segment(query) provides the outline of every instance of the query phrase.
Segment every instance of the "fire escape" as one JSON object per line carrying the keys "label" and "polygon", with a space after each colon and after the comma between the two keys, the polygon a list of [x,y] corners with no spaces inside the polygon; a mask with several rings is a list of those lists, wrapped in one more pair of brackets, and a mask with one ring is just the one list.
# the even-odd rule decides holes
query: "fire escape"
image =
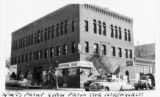
{"label": "fire escape", "polygon": [[103,57],[103,55],[100,55],[99,51],[95,51],[95,50],[91,53],[93,54],[90,54],[87,58],[88,61],[92,62],[97,71],[102,75],[107,74],[111,74],[111,68],[108,66]]}

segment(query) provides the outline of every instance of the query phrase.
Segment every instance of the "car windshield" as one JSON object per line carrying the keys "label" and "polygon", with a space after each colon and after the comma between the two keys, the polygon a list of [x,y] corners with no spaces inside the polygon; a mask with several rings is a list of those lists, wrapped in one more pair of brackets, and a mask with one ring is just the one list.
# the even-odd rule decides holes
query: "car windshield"
{"label": "car windshield", "polygon": [[141,77],[141,80],[146,80],[146,77]]}

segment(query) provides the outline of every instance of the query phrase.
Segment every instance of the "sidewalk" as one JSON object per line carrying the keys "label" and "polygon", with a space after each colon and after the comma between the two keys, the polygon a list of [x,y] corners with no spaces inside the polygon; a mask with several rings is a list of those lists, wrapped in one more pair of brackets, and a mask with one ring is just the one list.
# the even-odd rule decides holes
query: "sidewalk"
{"label": "sidewalk", "polygon": [[55,90],[59,90],[62,91],[60,90],[65,91],[85,91],[85,89],[79,88],[61,88],[57,89],[53,89]]}

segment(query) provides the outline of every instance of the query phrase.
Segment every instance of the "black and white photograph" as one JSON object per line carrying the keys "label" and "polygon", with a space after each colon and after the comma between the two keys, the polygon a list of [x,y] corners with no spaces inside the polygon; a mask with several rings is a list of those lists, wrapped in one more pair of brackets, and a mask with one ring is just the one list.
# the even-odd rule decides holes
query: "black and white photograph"
{"label": "black and white photograph", "polygon": [[160,32],[158,23],[160,14],[160,0],[1,0],[0,3],[0,58],[1,56],[0,63],[1,88],[2,90],[0,96],[5,97],[152,97],[156,97],[160,96],[159,78],[160,70],[159,62]]}

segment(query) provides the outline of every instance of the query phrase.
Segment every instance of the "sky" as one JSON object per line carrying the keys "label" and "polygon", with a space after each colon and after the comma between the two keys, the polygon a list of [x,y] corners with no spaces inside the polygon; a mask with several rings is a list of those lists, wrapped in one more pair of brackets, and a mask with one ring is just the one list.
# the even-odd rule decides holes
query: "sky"
{"label": "sky", "polygon": [[9,58],[10,57],[11,45],[11,33],[20,28],[52,12],[68,4],[73,3],[78,3],[85,4],[83,3],[94,4],[103,7],[108,8],[111,10],[130,17],[133,18],[133,23],[134,43],[135,45],[139,45],[144,44],[151,43],[155,42],[157,37],[156,32],[157,34],[159,29],[158,26],[158,18],[160,10],[159,11],[160,7],[158,5],[160,4],[159,0],[0,0],[0,25],[1,23],[0,30],[0,39],[2,48],[1,52],[3,53],[5,58]]}

